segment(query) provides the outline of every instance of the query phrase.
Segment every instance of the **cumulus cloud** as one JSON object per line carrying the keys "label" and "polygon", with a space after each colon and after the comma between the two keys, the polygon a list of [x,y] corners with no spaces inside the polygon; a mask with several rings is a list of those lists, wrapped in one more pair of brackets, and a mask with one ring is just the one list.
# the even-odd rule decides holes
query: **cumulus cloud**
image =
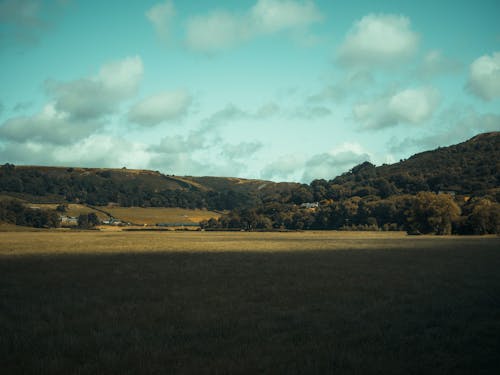
{"label": "cumulus cloud", "polygon": [[154,145],[150,147],[150,151],[161,154],[190,154],[197,150],[204,149],[206,140],[203,134],[196,132],[192,132],[185,136],[179,135],[172,135],[164,137],[161,139],[158,145]]}
{"label": "cumulus cloud", "polygon": [[279,31],[308,25],[312,23],[320,21],[323,17],[315,5],[313,1],[308,1],[302,2],[291,0],[260,0],[251,8],[250,15],[256,33],[274,33]]}
{"label": "cumulus cloud", "polygon": [[407,154],[409,150],[414,150],[431,149],[458,143],[466,140],[480,133],[495,131],[500,131],[500,115],[493,113],[479,113],[473,108],[464,108],[463,105],[456,105],[449,108],[440,115],[438,121],[440,125],[439,130],[416,137],[408,137],[399,141],[395,139],[391,140],[390,145],[392,152],[404,152]]}
{"label": "cumulus cloud", "polygon": [[313,1],[281,0],[260,0],[249,10],[240,14],[222,10],[218,10],[205,15],[194,16],[187,21],[186,40],[187,46],[194,51],[205,53],[214,53],[234,46],[251,39],[264,35],[274,34],[281,31],[303,29],[309,25],[319,21],[323,18]]}
{"label": "cumulus cloud", "polygon": [[87,137],[97,130],[101,125],[96,122],[78,122],[72,121],[66,113],[61,113],[51,104],[45,106],[41,112],[33,116],[24,116],[12,118],[4,122],[0,128],[0,139],[20,143],[28,141],[39,143],[58,145],[70,144]]}
{"label": "cumulus cloud", "polygon": [[143,65],[140,56],[129,57],[103,65],[97,75],[93,77],[80,79],[68,82],[46,81],[46,89],[53,99],[57,110],[66,113],[72,118],[78,120],[84,120],[95,119],[111,113],[116,110],[119,103],[124,100],[130,98],[136,94],[143,75]]}
{"label": "cumulus cloud", "polygon": [[23,101],[25,102],[20,102],[16,103],[12,109],[15,112],[21,112],[26,110],[30,108],[33,104],[32,102],[28,101]]}
{"label": "cumulus cloud", "polygon": [[174,5],[171,0],[166,1],[155,5],[149,9],[146,13],[146,17],[152,24],[158,36],[166,43],[170,38],[172,22],[174,18],[176,13]]}
{"label": "cumulus cloud", "polygon": [[340,64],[350,67],[354,67],[369,68],[375,66],[391,66],[405,60],[414,55],[418,47],[419,41],[419,35],[411,29],[411,24],[410,19],[402,15],[384,14],[369,14],[356,22],[346,36],[345,39],[337,51],[337,59]]}
{"label": "cumulus cloud", "polygon": [[215,142],[205,132],[193,131],[185,135],[181,134],[170,135],[162,138],[158,144],[149,147],[148,151],[151,153],[150,168],[158,169],[167,173],[185,175],[194,175],[241,176],[248,171],[248,167],[246,159],[250,158],[262,148],[261,143],[256,141],[248,142],[242,142],[235,144],[225,143],[223,139],[217,137]]}
{"label": "cumulus cloud", "polygon": [[250,28],[245,19],[240,16],[232,14],[226,11],[216,11],[207,15],[191,17],[187,22],[186,41],[189,48],[195,51],[206,53],[211,53],[231,47],[242,41],[249,39],[251,35]]}
{"label": "cumulus cloud", "polygon": [[353,110],[354,118],[358,121],[362,123],[365,128],[372,129],[381,129],[397,125],[401,123],[418,124],[422,123],[431,118],[438,106],[440,101],[440,95],[438,91],[431,87],[424,87],[415,89],[406,89],[392,95],[386,96],[367,102],[356,105]]}
{"label": "cumulus cloud", "polygon": [[324,106],[319,106],[306,106],[302,108],[295,110],[293,114],[293,118],[300,118],[310,120],[327,117],[332,114],[332,111],[328,108]]}
{"label": "cumulus cloud", "polygon": [[144,145],[128,141],[119,137],[94,134],[77,143],[71,144],[60,144],[48,146],[37,142],[27,141],[20,143],[11,143],[0,145],[0,159],[9,161],[15,164],[78,166],[95,167],[120,167],[125,166],[131,168],[142,168],[149,162],[150,156]]}
{"label": "cumulus cloud", "polygon": [[160,123],[164,121],[170,121],[178,119],[186,113],[191,103],[192,99],[190,95],[185,90],[178,90],[178,91],[158,93],[147,98],[134,105],[130,110],[128,114],[129,121],[145,126],[152,126]]}
{"label": "cumulus cloud", "polygon": [[[153,169],[157,169],[169,174],[192,175],[207,175],[214,167],[214,160],[208,162],[206,157],[208,152],[212,157],[214,153],[210,153],[206,150],[211,146],[207,142],[205,134],[198,132],[191,132],[186,135],[170,135],[162,138],[158,144],[148,147],[151,154],[151,159],[148,166]],[[202,156],[201,161],[199,158],[200,152]]]}
{"label": "cumulus cloud", "polygon": [[0,0],[0,45],[7,43],[35,44],[39,39],[43,31],[50,28],[59,11],[65,5],[60,1],[22,0]]}
{"label": "cumulus cloud", "polygon": [[278,159],[273,161],[269,163],[261,170],[260,175],[262,179],[277,181],[294,181],[300,179],[300,174],[304,167],[304,161],[295,155],[284,155]]}
{"label": "cumulus cloud", "polygon": [[487,55],[482,56],[477,59],[470,65],[469,76],[467,87],[468,91],[482,99],[488,101],[500,97],[500,52],[494,52],[491,56]]}
{"label": "cumulus cloud", "polygon": [[247,158],[251,156],[255,153],[262,148],[262,143],[258,142],[242,142],[238,144],[224,144],[222,153],[224,157],[228,158],[230,160]]}
{"label": "cumulus cloud", "polygon": [[324,87],[318,92],[308,97],[307,101],[311,103],[315,103],[327,101],[341,101],[354,94],[358,94],[360,90],[363,90],[374,83],[374,78],[368,71],[354,71],[344,75],[334,83]]}
{"label": "cumulus cloud", "polygon": [[206,119],[204,121],[205,124],[211,127],[215,127],[222,126],[232,121],[236,121],[246,119],[251,119],[260,120],[269,118],[279,113],[280,107],[273,102],[269,102],[256,109],[255,111],[244,110],[232,104],[228,104],[225,108],[214,113]]}
{"label": "cumulus cloud", "polygon": [[461,66],[459,62],[449,58],[443,55],[441,51],[437,50],[431,50],[425,55],[421,64],[418,68],[417,72],[420,77],[425,79],[429,79],[439,75],[449,74],[454,73],[460,70]]}
{"label": "cumulus cloud", "polygon": [[356,165],[371,159],[369,154],[358,143],[345,143],[337,148],[329,152],[315,155],[306,161],[304,168],[304,172],[301,180],[308,183],[314,179],[331,179],[347,171]]}

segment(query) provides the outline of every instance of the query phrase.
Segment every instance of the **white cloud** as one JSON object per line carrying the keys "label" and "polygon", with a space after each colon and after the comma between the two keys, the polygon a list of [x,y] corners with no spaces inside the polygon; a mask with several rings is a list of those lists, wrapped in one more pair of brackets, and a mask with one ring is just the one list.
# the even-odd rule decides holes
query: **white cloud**
{"label": "white cloud", "polygon": [[150,155],[143,144],[131,142],[115,136],[99,135],[95,134],[77,143],[71,144],[67,144],[47,145],[31,141],[27,141],[20,143],[11,143],[0,146],[0,158],[16,164],[77,166],[94,167],[120,167],[125,166],[129,168],[142,168],[150,162]]}
{"label": "white cloud", "polygon": [[419,42],[419,35],[411,29],[411,24],[410,19],[401,15],[383,14],[369,14],[354,24],[337,52],[337,58],[340,63],[349,67],[358,67],[367,68],[375,66],[391,66],[409,58],[416,52]]}
{"label": "white cloud", "polygon": [[373,85],[374,81],[373,75],[366,71],[353,71],[343,75],[342,77],[332,84],[326,86],[316,93],[308,97],[308,102],[314,103],[328,101],[340,101],[345,99],[352,95],[356,95],[360,92]]}
{"label": "white cloud", "polygon": [[198,132],[191,132],[187,136],[177,135],[173,135],[167,136],[161,139],[158,145],[155,145],[149,148],[151,151],[159,154],[191,154],[196,151],[202,149],[206,148],[205,143],[205,139],[204,135]]}
{"label": "white cloud", "polygon": [[29,141],[39,143],[60,145],[73,143],[89,136],[99,128],[101,124],[94,122],[72,121],[67,114],[59,111],[51,104],[45,106],[41,112],[33,116],[24,116],[12,118],[4,122],[0,128],[0,139],[11,141],[18,143]]}
{"label": "white cloud", "polygon": [[187,21],[186,41],[189,48],[195,51],[206,53],[211,53],[228,48],[232,47],[237,44],[250,38],[251,34],[250,26],[245,18],[230,13],[225,11],[215,11],[210,14],[202,16],[194,16]]}
{"label": "white cloud", "polygon": [[178,91],[158,93],[149,97],[134,105],[130,110],[128,114],[129,121],[145,126],[150,126],[155,125],[164,121],[171,121],[179,118],[187,112],[192,100],[189,94],[183,90],[178,90]]}
{"label": "white cloud", "polygon": [[147,150],[147,146],[138,142],[132,142],[119,137],[108,135],[95,134],[74,145],[58,148],[54,150],[53,155],[56,160],[75,165],[100,166],[113,167],[142,168],[149,163],[151,156]]}
{"label": "white cloud", "polygon": [[278,32],[282,30],[304,26],[308,25],[315,22],[321,21],[323,17],[315,5],[313,1],[309,1],[301,2],[289,0],[260,0],[251,8],[250,15],[255,33],[261,33],[268,34]]}
{"label": "white cloud", "polygon": [[429,87],[414,89],[406,89],[392,95],[386,96],[367,102],[356,105],[353,110],[354,118],[362,123],[365,128],[378,129],[394,126],[401,123],[420,124],[431,118],[438,106],[440,101],[440,97],[439,93],[436,89]]}
{"label": "white cloud", "polygon": [[117,107],[120,102],[131,97],[136,94],[143,75],[143,65],[140,56],[129,57],[103,65],[97,75],[93,77],[80,79],[68,82],[47,81],[46,85],[47,91],[53,98],[55,102],[55,106],[57,110],[68,114],[71,118],[84,120],[98,118],[113,112]]}
{"label": "white cloud", "polygon": [[357,143],[350,143],[348,142],[341,145],[332,151],[315,155],[305,162],[304,171],[302,178],[302,181],[309,182],[315,179],[325,179],[329,180],[347,171],[353,167],[365,161],[371,160],[369,153],[364,150],[362,146]]}
{"label": "white cloud", "polygon": [[32,0],[4,0],[0,2],[0,22],[20,25],[25,26],[36,26],[41,24],[40,15],[40,11],[41,5],[40,1]]}
{"label": "white cloud", "polygon": [[176,13],[174,5],[171,0],[166,0],[165,2],[157,4],[152,7],[146,12],[146,16],[153,26],[158,36],[166,43],[170,38],[171,28],[173,19]]}
{"label": "white cloud", "polygon": [[242,142],[238,144],[224,144],[222,148],[222,155],[229,160],[242,159],[248,158],[254,154],[260,149],[262,148],[262,144],[259,142]]}
{"label": "white cloud", "polygon": [[20,0],[4,0],[0,2],[0,42],[9,41],[14,41],[31,44],[37,42],[39,33],[45,28],[45,24],[41,16],[41,7],[42,5],[40,1],[32,0],[18,1]]}
{"label": "white cloud", "polygon": [[215,145],[208,143],[205,134],[198,132],[192,132],[186,135],[172,135],[162,138],[158,145],[152,146],[148,149],[151,153],[150,168],[162,170],[165,173],[183,175],[214,175],[229,176],[238,174],[230,174],[233,172],[237,173],[241,168],[241,163],[231,160],[223,159],[221,164],[219,158],[220,148]]}
{"label": "white cloud", "polygon": [[302,160],[296,155],[284,155],[278,159],[273,161],[268,164],[261,170],[260,175],[262,179],[277,181],[295,181],[300,178],[300,174],[304,168],[304,160]]}
{"label": "white cloud", "polygon": [[293,118],[300,118],[310,120],[327,117],[332,114],[332,111],[328,108],[324,106],[305,106],[295,110],[292,115]]}
{"label": "white cloud", "polygon": [[323,18],[313,1],[279,0],[258,0],[256,4],[247,12],[239,14],[221,10],[215,11],[209,14],[194,16],[187,21],[186,42],[189,48],[195,51],[205,53],[212,53],[235,46],[250,39],[283,31],[304,29],[309,25],[319,21]]}
{"label": "white cloud", "polygon": [[279,113],[280,107],[273,102],[270,102],[265,104],[253,111],[244,110],[232,104],[228,104],[225,108],[214,113],[203,121],[209,126],[214,127],[222,126],[232,121],[236,121],[244,119],[249,119],[260,120],[269,118]]}
{"label": "white cloud", "polygon": [[449,74],[454,73],[459,71],[462,67],[460,63],[443,55],[441,51],[437,50],[431,50],[425,55],[421,64],[418,68],[417,72],[420,77],[425,79],[429,79],[439,75]]}
{"label": "white cloud", "polygon": [[52,27],[55,19],[63,8],[65,4],[61,1],[23,0],[0,0],[0,46],[10,43],[36,44],[43,32]]}
{"label": "white cloud", "polygon": [[408,155],[409,150],[413,150],[432,149],[462,142],[480,133],[496,131],[500,131],[500,114],[490,113],[478,113],[474,108],[456,104],[442,112],[437,121],[440,125],[439,129],[433,129],[432,133],[423,134],[417,138],[413,137],[406,138],[401,141],[394,139],[390,142],[391,151],[400,153],[403,152]]}
{"label": "white cloud", "polygon": [[470,67],[469,79],[467,84],[467,88],[470,92],[484,100],[491,100],[500,97],[500,52],[494,52],[491,56],[485,55],[480,57],[473,62]]}

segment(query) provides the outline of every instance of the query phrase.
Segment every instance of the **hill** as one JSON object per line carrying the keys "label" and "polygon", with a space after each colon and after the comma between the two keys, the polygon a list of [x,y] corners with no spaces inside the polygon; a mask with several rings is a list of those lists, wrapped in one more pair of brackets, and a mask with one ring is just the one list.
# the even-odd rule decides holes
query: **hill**
{"label": "hill", "polygon": [[362,163],[344,174],[329,181],[315,180],[311,185],[318,201],[324,198],[337,198],[349,196],[361,196],[375,195],[383,198],[398,194],[415,194],[420,191],[445,191],[460,195],[476,195],[497,194],[500,186],[500,132],[493,132],[478,135],[467,141],[459,144],[416,154],[407,159],[391,165],[384,165],[377,167],[368,162]]}
{"label": "hill", "polygon": [[165,175],[157,171],[122,169],[87,168],[33,166],[15,166],[8,163],[0,167],[0,192],[4,195],[35,203],[84,203],[94,205],[106,205],[111,203],[121,206],[203,208],[223,210],[252,204],[266,196],[272,196],[289,193],[298,183],[276,183],[270,181],[220,177],[198,177]]}
{"label": "hill", "polygon": [[297,204],[328,199],[337,200],[355,196],[363,197],[370,196],[385,198],[395,195],[414,194],[420,191],[446,191],[461,195],[475,195],[498,194],[500,183],[500,131],[478,135],[463,143],[420,153],[394,164],[378,166],[366,162],[331,180],[315,180],[309,185],[294,183],[277,183],[269,181],[228,177],[202,177],[166,175],[157,171],[124,169],[50,167],[40,166],[14,166],[7,163],[0,168],[0,190],[3,194],[38,203],[85,203],[93,205],[105,205],[112,203],[122,206],[204,208],[221,210],[252,206],[264,202],[293,203]]}

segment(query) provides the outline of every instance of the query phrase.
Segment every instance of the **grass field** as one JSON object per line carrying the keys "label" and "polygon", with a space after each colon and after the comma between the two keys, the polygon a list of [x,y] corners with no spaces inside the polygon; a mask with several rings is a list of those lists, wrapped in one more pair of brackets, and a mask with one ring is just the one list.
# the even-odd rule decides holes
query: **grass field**
{"label": "grass field", "polygon": [[142,232],[46,232],[0,232],[0,367],[2,373],[71,374],[257,373],[436,374],[498,374],[500,367],[500,239],[495,237],[413,237],[402,234],[327,232],[282,233]]}
{"label": "grass field", "polygon": [[144,224],[153,225],[157,223],[188,223],[190,222],[197,223],[203,220],[207,220],[213,217],[217,218],[221,215],[211,211],[195,209],[197,210],[194,210],[178,208],[152,208],[130,207],[115,207],[109,208],[107,207],[103,209],[115,217],[125,221],[140,224]]}
{"label": "grass field", "polygon": [[[211,218],[218,218],[220,214],[212,211],[196,209],[170,208],[162,208],[150,207],[146,208],[140,207],[114,207],[100,207],[102,210],[123,221],[141,225],[145,224],[150,225],[154,225],[158,223],[198,223],[203,220],[208,220]],[[102,212],[81,204],[67,204],[67,210],[64,215],[77,217],[81,214],[87,214],[93,212],[102,220],[108,219],[108,216]],[[55,204],[46,204],[28,203],[28,206],[54,210],[59,205]]]}

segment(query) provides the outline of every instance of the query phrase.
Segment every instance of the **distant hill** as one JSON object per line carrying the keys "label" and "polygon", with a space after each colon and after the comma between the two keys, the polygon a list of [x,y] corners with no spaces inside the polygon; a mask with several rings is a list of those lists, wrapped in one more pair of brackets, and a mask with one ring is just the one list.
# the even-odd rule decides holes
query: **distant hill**
{"label": "distant hill", "polygon": [[498,194],[500,185],[500,131],[479,135],[463,143],[417,154],[402,162],[377,167],[368,162],[362,163],[351,170],[329,181],[316,179],[309,185],[294,183],[277,183],[269,181],[228,177],[202,177],[166,175],[157,171],[124,169],[55,167],[35,166],[17,166],[6,164],[0,167],[0,194],[19,198],[30,202],[71,203],[84,203],[94,205],[105,205],[113,203],[123,206],[203,208],[221,210],[255,206],[265,202],[290,203],[299,204],[305,202],[343,199],[355,196],[363,197],[372,196],[382,198],[404,194],[415,194],[420,191],[446,191],[464,195]]}
{"label": "distant hill", "polygon": [[[500,132],[492,132],[478,135],[467,141],[459,144],[447,147],[441,147],[437,149],[416,154],[407,159],[394,164],[376,167],[370,163],[366,162],[355,167],[350,171],[329,181],[327,185],[339,185],[350,191],[350,195],[364,196],[371,194],[385,197],[396,194],[415,194],[419,191],[447,191],[464,195],[483,195],[496,190],[500,187]],[[317,181],[311,185],[325,184],[324,182]]]}
{"label": "distant hill", "polygon": [[123,206],[204,208],[224,210],[251,204],[265,196],[272,196],[289,193],[298,183],[277,183],[269,181],[226,177],[199,177],[166,175],[156,171],[127,169],[55,167],[39,166],[15,166],[8,163],[0,167],[0,193],[30,202],[49,203],[85,203],[93,205],[105,205],[113,203]]}

